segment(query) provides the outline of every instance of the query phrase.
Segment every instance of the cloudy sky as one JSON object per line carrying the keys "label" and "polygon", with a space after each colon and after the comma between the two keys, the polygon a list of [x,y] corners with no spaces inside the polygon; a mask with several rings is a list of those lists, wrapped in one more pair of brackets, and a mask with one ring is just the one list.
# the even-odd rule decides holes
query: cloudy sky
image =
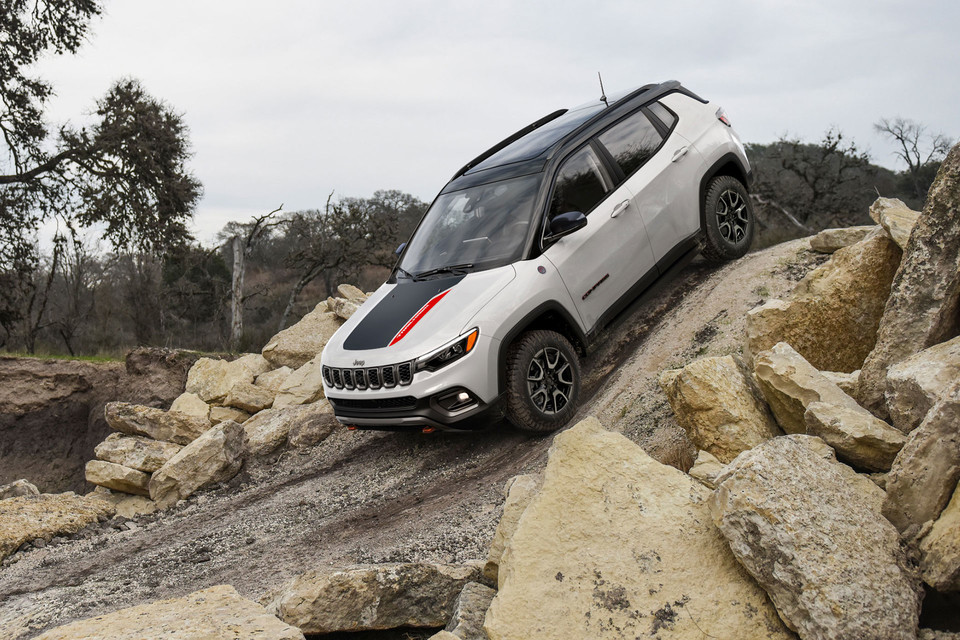
{"label": "cloudy sky", "polygon": [[198,237],[207,243],[228,220],[243,220],[281,205],[288,211],[321,207],[329,193],[366,197],[379,188],[401,189],[429,201],[460,166],[513,131],[558,108],[574,106],[599,97],[598,70],[608,92],[674,78],[706,98],[725,107],[744,141],[769,142],[784,134],[815,141],[831,126],[837,126],[880,164],[896,168],[892,150],[870,127],[879,117],[902,115],[955,138],[960,137],[960,37],[960,3],[874,0],[789,1],[753,0],[646,2],[637,0],[456,2],[432,0],[330,2],[170,0],[155,2],[105,1],[105,15],[95,21],[90,41],[76,56],[45,60],[36,71],[54,84],[58,95],[49,109],[53,120],[78,122],[115,79],[130,76],[185,115],[195,153],[191,167],[206,189],[193,224]]}

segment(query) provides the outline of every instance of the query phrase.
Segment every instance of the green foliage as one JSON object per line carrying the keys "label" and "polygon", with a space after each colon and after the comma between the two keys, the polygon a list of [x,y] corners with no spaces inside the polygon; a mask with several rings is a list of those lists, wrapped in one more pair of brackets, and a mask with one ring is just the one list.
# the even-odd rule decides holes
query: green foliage
{"label": "green foliage", "polygon": [[760,226],[753,246],[762,247],[810,234],[825,228],[869,224],[868,209],[879,192],[893,191],[894,174],[871,163],[867,153],[860,151],[854,142],[847,140],[839,130],[829,129],[818,143],[807,143],[797,138],[782,137],[772,144],[746,144],[746,150],[755,174],[753,189],[755,210]]}
{"label": "green foliage", "polygon": [[166,301],[165,312],[179,320],[194,323],[212,322],[222,318],[222,306],[230,290],[231,274],[222,256],[216,251],[208,251],[196,246],[184,245],[169,252],[165,257],[162,268],[162,287]]}

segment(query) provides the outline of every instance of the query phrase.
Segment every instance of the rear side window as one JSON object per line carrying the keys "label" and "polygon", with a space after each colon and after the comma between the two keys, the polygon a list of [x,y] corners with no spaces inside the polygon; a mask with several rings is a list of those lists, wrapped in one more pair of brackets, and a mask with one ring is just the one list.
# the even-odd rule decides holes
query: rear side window
{"label": "rear side window", "polygon": [[563,164],[558,173],[548,215],[550,219],[559,214],[574,211],[578,211],[587,214],[601,201],[610,189],[599,159],[591,147],[586,146],[574,154]]}
{"label": "rear side window", "polygon": [[667,130],[672,129],[677,119],[675,115],[658,101],[648,105],[648,109],[663,123]]}
{"label": "rear side window", "polygon": [[630,175],[646,162],[655,152],[659,147],[663,139],[655,127],[642,111],[637,111],[598,136],[598,140],[604,145],[626,176]]}

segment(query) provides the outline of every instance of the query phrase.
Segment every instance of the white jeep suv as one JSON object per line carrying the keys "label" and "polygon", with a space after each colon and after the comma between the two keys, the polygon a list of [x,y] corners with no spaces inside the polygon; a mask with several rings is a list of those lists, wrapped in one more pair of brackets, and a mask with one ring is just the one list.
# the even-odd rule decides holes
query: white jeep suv
{"label": "white jeep suv", "polygon": [[563,427],[576,412],[581,385],[579,359],[593,346],[601,329],[648,287],[682,267],[699,252],[711,262],[741,257],[750,247],[755,225],[747,188],[752,174],[743,147],[722,110],[673,81],[649,85],[573,109],[556,111],[512,135],[463,167],[438,195],[405,245],[391,276],[329,340],[321,356],[325,392],[340,423],[363,428],[471,429],[493,421],[503,413],[517,428],[544,433]]}

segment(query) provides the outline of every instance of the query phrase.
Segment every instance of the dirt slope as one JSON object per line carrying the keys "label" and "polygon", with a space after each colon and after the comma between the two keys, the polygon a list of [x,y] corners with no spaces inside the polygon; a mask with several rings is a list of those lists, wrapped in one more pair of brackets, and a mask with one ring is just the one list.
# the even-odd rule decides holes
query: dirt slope
{"label": "dirt slope", "polygon": [[186,374],[196,357],[192,354],[161,349],[141,348],[129,353],[125,362],[92,362],[0,356],[0,485],[24,478],[37,485],[42,492],[87,491],[94,487],[85,481],[84,465],[93,455],[93,450],[110,432],[103,415],[104,403],[118,399],[165,408],[182,391]]}
{"label": "dirt slope", "polygon": [[[17,562],[0,570],[0,637],[31,638],[47,627],[160,598],[179,596],[214,584],[232,583],[243,596],[254,598],[290,577],[313,568],[363,562],[422,560],[454,562],[484,558],[501,510],[503,484],[512,475],[541,469],[552,438],[531,438],[498,424],[485,432],[469,434],[378,433],[338,431],[316,448],[250,464],[228,485],[194,497],[173,511],[124,524],[115,520],[84,531],[79,538],[16,554]],[[625,321],[609,332],[604,345],[584,362],[587,397],[580,415],[597,414],[608,428],[622,431],[662,461],[684,467],[692,453],[655,383],[658,372],[700,356],[737,352],[743,336],[743,314],[764,299],[781,295],[824,257],[805,250],[806,241],[795,241],[760,252],[718,269],[698,261],[631,309]]]}

